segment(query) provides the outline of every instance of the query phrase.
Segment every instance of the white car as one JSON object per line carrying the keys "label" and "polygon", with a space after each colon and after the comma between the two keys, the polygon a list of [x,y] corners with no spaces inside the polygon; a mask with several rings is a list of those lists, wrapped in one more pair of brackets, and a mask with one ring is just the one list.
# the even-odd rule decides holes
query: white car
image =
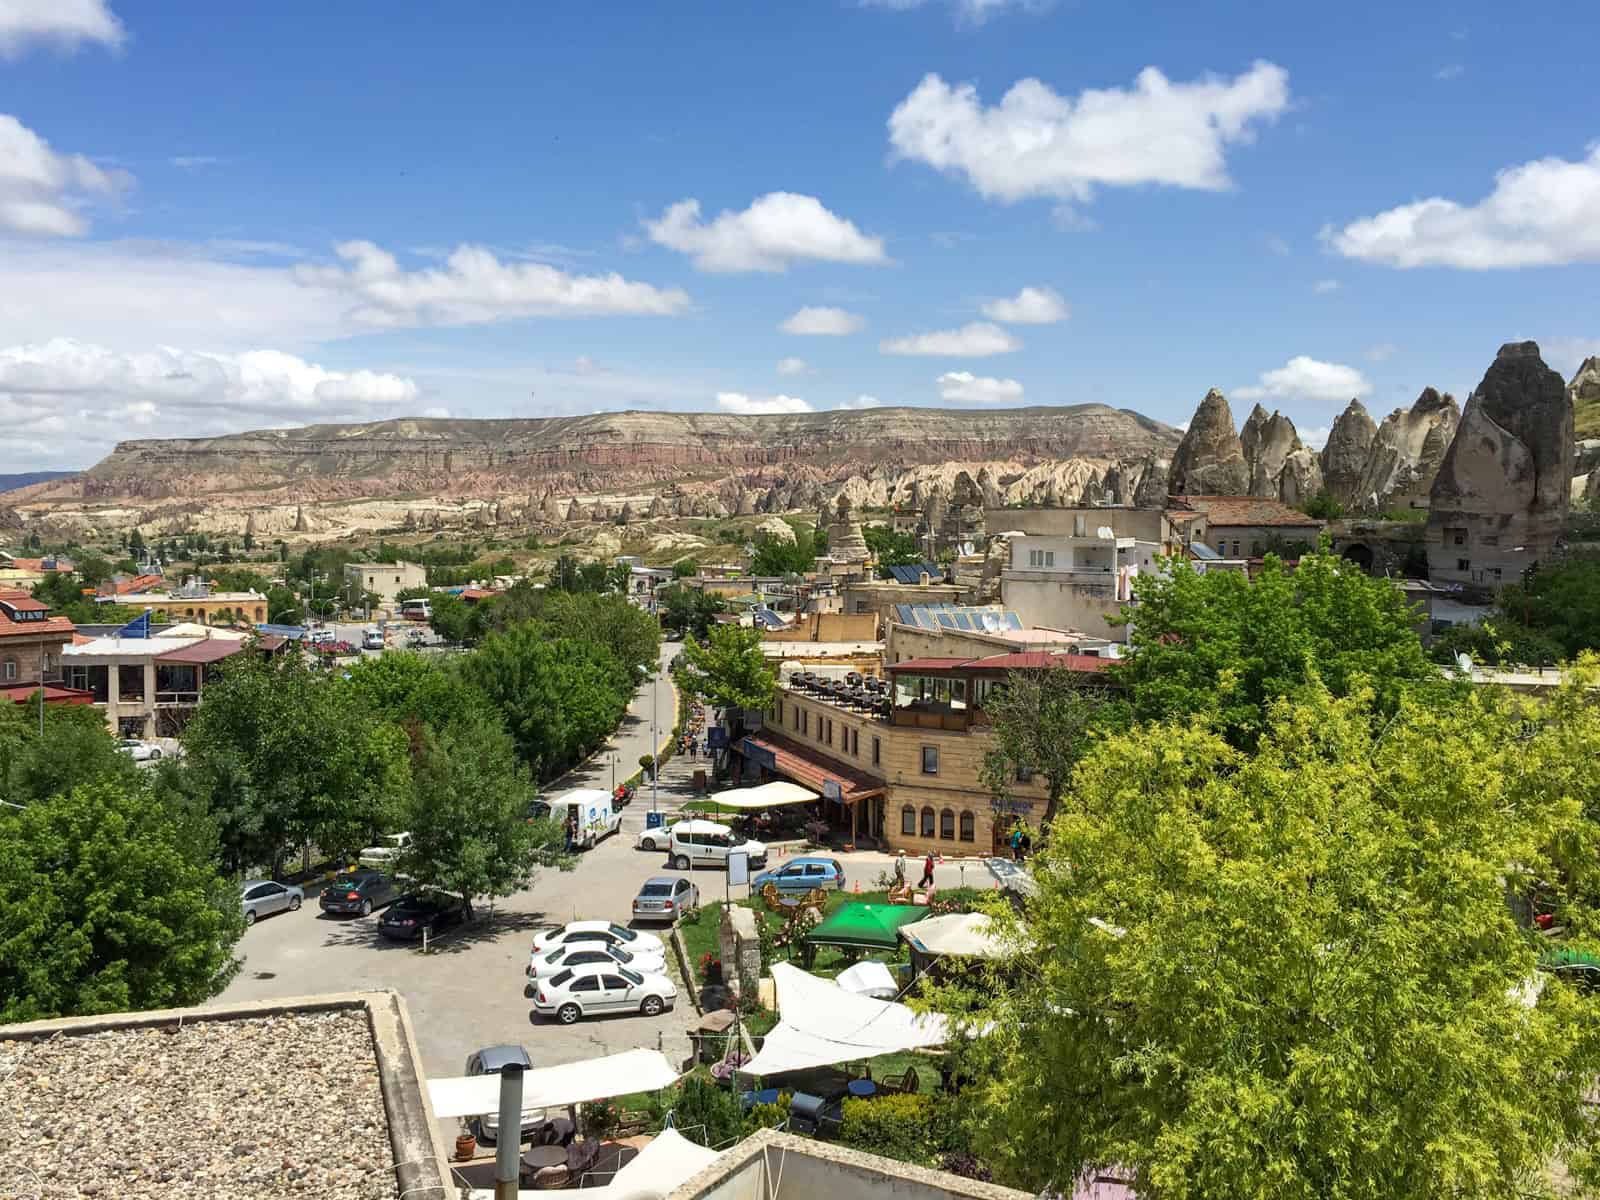
{"label": "white car", "polygon": [[586,965],[564,971],[535,983],[533,1011],[554,1018],[562,1024],[571,1024],[586,1016],[608,1013],[637,1012],[651,1017],[674,1006],[677,994],[675,986],[665,975],[636,972],[629,968]]}
{"label": "white car", "polygon": [[640,832],[636,839],[636,849],[651,851],[663,851],[667,849],[670,842],[670,825],[653,828],[648,828]]}
{"label": "white car", "polygon": [[748,854],[747,866],[758,869],[765,866],[769,853],[764,843],[745,838],[726,825],[702,819],[681,820],[670,828],[667,849],[671,866],[679,870],[688,870],[692,867],[706,865],[726,868],[729,853],[736,850]]}
{"label": "white car", "polygon": [[410,832],[382,835],[378,845],[365,848],[358,855],[358,862],[363,865],[385,865],[393,863],[410,842],[411,836]]}
{"label": "white car", "polygon": [[616,946],[632,954],[665,958],[666,952],[661,939],[651,933],[630,929],[612,922],[601,920],[582,920],[571,922],[564,926],[542,931],[535,936],[532,949],[533,955],[539,955],[561,947],[577,947]]}
{"label": "white car", "polygon": [[636,952],[596,940],[583,940],[531,955],[526,972],[528,980],[538,980],[552,977],[567,968],[589,965],[626,967],[638,973],[663,973],[665,969],[665,956],[648,947]]}
{"label": "white car", "polygon": [[160,760],[163,754],[162,749],[157,745],[135,739],[126,739],[121,743],[120,750],[136,762],[154,762]]}
{"label": "white car", "polygon": [[306,639],[312,645],[331,644],[337,640],[334,631],[329,628],[311,630]]}

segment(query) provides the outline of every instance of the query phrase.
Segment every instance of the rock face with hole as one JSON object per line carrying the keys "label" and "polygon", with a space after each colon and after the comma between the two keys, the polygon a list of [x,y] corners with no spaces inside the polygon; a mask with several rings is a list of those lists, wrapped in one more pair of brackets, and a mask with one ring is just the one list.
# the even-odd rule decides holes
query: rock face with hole
{"label": "rock face with hole", "polygon": [[1245,495],[1249,492],[1250,472],[1227,400],[1221,391],[1212,388],[1201,402],[1171,460],[1169,483],[1171,493],[1178,495]]}
{"label": "rock face with hole", "polygon": [[1519,342],[1504,345],[1470,398],[1431,487],[1428,538],[1430,579],[1492,589],[1520,578],[1524,570],[1549,558],[1561,536],[1569,506],[1574,448],[1574,420],[1571,394],[1559,375],[1545,364],[1535,342]]}

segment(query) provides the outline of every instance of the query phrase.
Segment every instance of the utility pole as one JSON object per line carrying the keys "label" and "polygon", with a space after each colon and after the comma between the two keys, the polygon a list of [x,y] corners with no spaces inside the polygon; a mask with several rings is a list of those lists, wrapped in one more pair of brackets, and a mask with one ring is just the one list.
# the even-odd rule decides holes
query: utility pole
{"label": "utility pole", "polygon": [[659,667],[657,673],[652,677],[651,718],[652,758],[652,813],[658,812],[659,739],[657,728],[657,702]]}

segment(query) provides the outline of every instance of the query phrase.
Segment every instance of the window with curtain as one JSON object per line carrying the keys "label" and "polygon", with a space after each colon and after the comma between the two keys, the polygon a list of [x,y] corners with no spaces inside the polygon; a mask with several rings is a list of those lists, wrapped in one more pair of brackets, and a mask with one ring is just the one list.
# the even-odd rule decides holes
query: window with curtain
{"label": "window with curtain", "polygon": [[931,838],[935,836],[935,811],[930,807],[924,807],[921,811],[921,833],[923,837]]}

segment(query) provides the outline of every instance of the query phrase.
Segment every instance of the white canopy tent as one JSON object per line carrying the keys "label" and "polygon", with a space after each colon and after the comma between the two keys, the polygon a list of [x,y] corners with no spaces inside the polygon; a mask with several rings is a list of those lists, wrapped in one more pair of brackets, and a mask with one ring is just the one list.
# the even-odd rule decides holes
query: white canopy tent
{"label": "white canopy tent", "polygon": [[[523,1076],[523,1110],[558,1108],[635,1092],[656,1090],[669,1086],[680,1076],[661,1052],[642,1048],[585,1061],[526,1071]],[[499,1111],[500,1074],[428,1079],[429,1100],[437,1118],[476,1117]]]}
{"label": "white canopy tent", "polygon": [[915,1013],[908,1006],[852,993],[832,981],[817,978],[788,963],[778,962],[771,967],[781,1022],[766,1036],[761,1050],[740,1072],[756,1075],[768,1075],[876,1057],[880,1055],[942,1045],[949,1037],[949,1025],[942,1016]]}
{"label": "white canopy tent", "polygon": [[712,802],[724,808],[747,809],[753,810],[779,806],[813,802],[821,798],[818,794],[791,782],[779,780],[755,786],[727,790],[711,796]]}
{"label": "white canopy tent", "polygon": [[[584,1187],[580,1194],[587,1200],[660,1200],[719,1157],[719,1153],[696,1144],[670,1128],[658,1134],[603,1187]],[[471,1200],[493,1200],[493,1189],[473,1189],[470,1193]],[[549,1192],[523,1190],[518,1192],[520,1200],[547,1196]]]}
{"label": "white canopy tent", "polygon": [[951,913],[932,917],[898,928],[899,936],[918,952],[932,957],[949,956],[997,959],[1008,957],[1011,952],[995,933],[992,918],[980,913]]}
{"label": "white canopy tent", "polygon": [[866,960],[855,964],[840,973],[836,980],[839,986],[852,993],[884,1000],[893,1000],[898,994],[899,988],[892,973],[886,964],[873,960]]}

